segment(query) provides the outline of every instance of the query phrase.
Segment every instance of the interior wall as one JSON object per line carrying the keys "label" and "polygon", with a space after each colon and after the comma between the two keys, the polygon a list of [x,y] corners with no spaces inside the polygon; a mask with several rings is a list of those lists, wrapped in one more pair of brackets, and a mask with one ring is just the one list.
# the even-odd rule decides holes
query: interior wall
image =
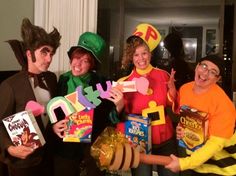
{"label": "interior wall", "polygon": [[124,40],[128,38],[130,36],[131,36],[135,29],[138,24],[140,24],[140,22],[135,19],[132,18],[128,16],[125,16],[125,29]]}
{"label": "interior wall", "polygon": [[16,59],[9,45],[5,42],[6,40],[15,39],[21,40],[20,31],[21,23],[23,18],[27,17],[28,18],[33,22],[34,16],[34,1],[32,0],[9,0],[5,1],[1,0],[0,3],[0,19],[1,23],[0,34],[0,71],[18,70],[21,69],[21,68]]}
{"label": "interior wall", "polygon": [[[197,50],[198,55],[197,58],[200,58],[206,55],[206,30],[212,29],[210,30],[215,30],[215,39],[216,40],[212,41],[216,46],[216,52],[219,51],[219,31],[218,24],[208,24],[210,25],[205,24],[203,25],[198,26],[199,30],[193,30],[197,27],[195,26],[177,26],[174,28],[178,28],[178,29],[183,32],[181,34],[186,38],[197,38],[198,40],[198,52]],[[126,38],[130,35],[131,35],[135,28],[138,24],[143,23],[142,21],[138,21],[128,16],[126,16],[125,21],[125,38]],[[151,24],[156,27],[162,35],[162,39],[170,32],[172,32],[168,30],[172,27],[171,26],[158,24]],[[193,34],[188,34],[191,33]]]}
{"label": "interior wall", "polygon": [[113,79],[116,79],[117,75],[116,74],[118,71],[120,67],[119,66],[120,53],[123,49],[123,43],[120,42],[121,41],[123,42],[123,37],[124,31],[123,27],[124,23],[123,2],[123,0],[99,0],[98,9],[98,25],[97,29],[98,33],[106,40],[107,48],[108,51],[105,54],[104,59],[101,66],[100,72],[104,75]]}

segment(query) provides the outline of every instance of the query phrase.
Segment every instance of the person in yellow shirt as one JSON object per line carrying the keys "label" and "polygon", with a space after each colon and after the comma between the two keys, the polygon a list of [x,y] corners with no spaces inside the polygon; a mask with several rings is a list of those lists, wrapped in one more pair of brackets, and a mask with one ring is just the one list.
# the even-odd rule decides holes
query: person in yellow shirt
{"label": "person in yellow shirt", "polygon": [[[193,152],[187,151],[188,157],[176,157],[175,155],[171,155],[172,160],[168,165],[164,166],[174,172],[187,170],[191,170],[193,176],[204,175],[212,176],[215,175],[224,175],[231,176],[236,175],[236,134],[235,130],[236,114],[235,108],[232,102],[217,83],[220,80],[224,73],[224,62],[222,58],[217,55],[208,55],[208,56],[201,58],[195,69],[195,80],[185,84],[179,89],[180,105],[186,105],[191,107],[209,113],[209,126],[207,139],[203,146]],[[183,135],[183,129],[179,126],[177,128],[177,138],[180,139]]]}

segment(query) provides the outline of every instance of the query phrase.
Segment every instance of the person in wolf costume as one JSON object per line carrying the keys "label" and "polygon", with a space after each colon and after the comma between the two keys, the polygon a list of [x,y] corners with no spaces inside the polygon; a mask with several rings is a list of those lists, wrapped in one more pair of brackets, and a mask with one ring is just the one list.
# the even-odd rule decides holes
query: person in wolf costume
{"label": "person in wolf costume", "polygon": [[[36,101],[44,106],[51,98],[55,96],[56,92],[57,79],[55,74],[49,71],[48,71],[52,58],[60,44],[61,35],[55,27],[52,32],[48,33],[42,28],[31,23],[29,19],[25,18],[22,22],[21,29],[21,34],[23,41],[13,40],[6,41],[10,44],[19,63],[22,67],[22,70],[2,82],[0,86],[0,96],[2,97],[0,100],[0,118],[2,119],[6,117],[25,110],[26,103],[31,100]],[[50,163],[50,143],[49,137],[53,137],[49,134],[52,134],[48,124],[48,117],[45,115],[40,115],[36,120],[43,134],[46,141],[45,145],[36,149],[22,145],[18,146],[15,146],[10,139],[5,128],[1,122],[0,125],[0,160],[8,165],[8,173],[12,176],[40,176],[42,175],[47,176],[52,175]]]}

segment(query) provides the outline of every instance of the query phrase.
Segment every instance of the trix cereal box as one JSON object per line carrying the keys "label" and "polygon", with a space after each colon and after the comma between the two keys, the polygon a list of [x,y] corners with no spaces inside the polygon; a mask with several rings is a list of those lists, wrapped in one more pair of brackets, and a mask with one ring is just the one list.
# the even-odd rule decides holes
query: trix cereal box
{"label": "trix cereal box", "polygon": [[196,109],[188,107],[189,106],[181,106],[180,113],[180,127],[181,125],[184,129],[184,137],[180,140],[179,141],[179,146],[186,148],[192,151],[194,151],[203,145],[206,140],[207,136],[208,126],[208,114],[204,112],[202,112]]}
{"label": "trix cereal box", "polygon": [[91,138],[93,121],[93,116],[94,111],[93,109],[89,110],[86,110],[78,112],[73,113],[65,118],[69,120],[67,124],[68,128],[66,132],[65,131],[65,136],[63,139],[64,142],[80,142],[89,143],[91,142]]}
{"label": "trix cereal box", "polygon": [[45,140],[42,134],[34,116],[31,111],[23,111],[21,112],[20,112],[5,118],[2,120],[11,139],[13,144],[16,146],[23,145],[35,149],[44,145],[45,144]]}
{"label": "trix cereal box", "polygon": [[125,123],[125,134],[128,139],[134,146],[139,147],[141,152],[150,153],[151,151],[151,130],[150,119],[148,118],[144,118],[144,117],[132,114],[129,114],[126,122]]}

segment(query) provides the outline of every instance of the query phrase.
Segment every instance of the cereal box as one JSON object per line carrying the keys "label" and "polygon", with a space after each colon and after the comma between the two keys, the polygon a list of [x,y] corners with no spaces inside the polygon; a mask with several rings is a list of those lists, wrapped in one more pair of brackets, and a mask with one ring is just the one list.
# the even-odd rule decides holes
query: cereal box
{"label": "cereal box", "polygon": [[134,146],[139,147],[141,152],[150,153],[151,151],[151,129],[150,120],[149,118],[145,118],[141,116],[133,114],[129,114],[126,122],[125,123],[125,134],[128,139],[133,145]]}
{"label": "cereal box", "polygon": [[35,149],[44,145],[45,144],[45,140],[42,134],[34,116],[31,111],[22,111],[10,116],[5,118],[2,120],[5,127],[11,139],[13,144],[16,146],[22,145],[30,147],[34,149]]}
{"label": "cereal box", "polygon": [[198,110],[187,106],[181,106],[180,113],[180,123],[179,123],[184,129],[184,137],[180,140],[179,141],[179,146],[184,147],[192,151],[194,151],[203,145],[206,140],[207,136],[208,126],[208,114],[204,112]]}
{"label": "cereal box", "polygon": [[65,133],[65,137],[63,139],[64,142],[80,142],[89,143],[91,142],[91,138],[93,121],[93,116],[94,110],[92,109],[88,110],[85,110],[78,112],[73,113],[73,114],[66,117],[69,121],[68,120],[67,126],[68,128]]}

